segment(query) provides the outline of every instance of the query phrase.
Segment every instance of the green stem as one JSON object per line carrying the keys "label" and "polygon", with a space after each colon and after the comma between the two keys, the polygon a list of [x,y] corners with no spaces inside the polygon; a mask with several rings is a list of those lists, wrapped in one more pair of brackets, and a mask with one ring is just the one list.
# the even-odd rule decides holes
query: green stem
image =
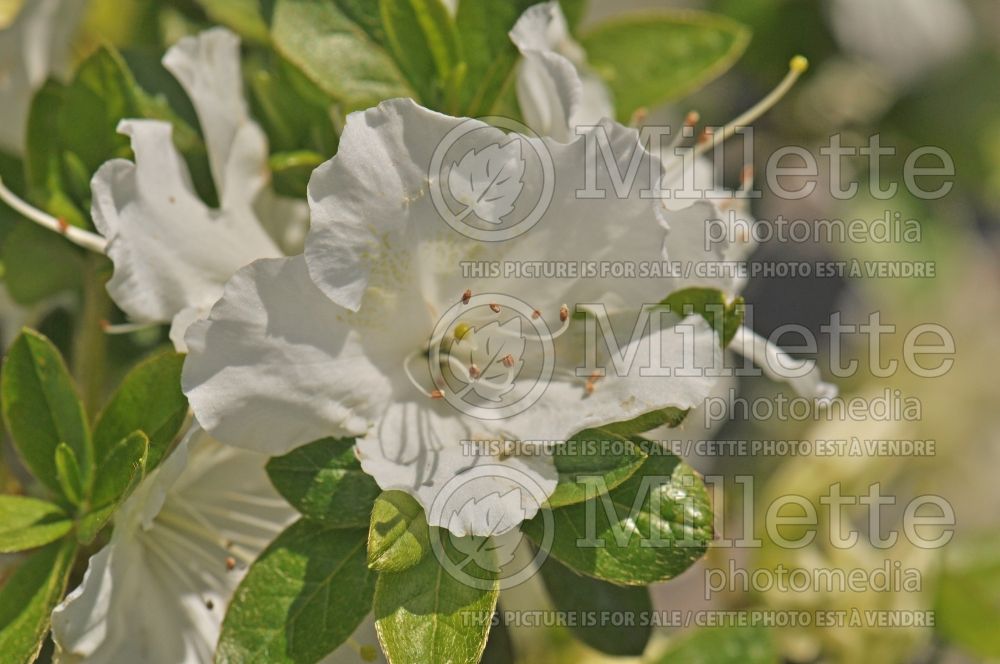
{"label": "green stem", "polygon": [[106,352],[106,335],[103,328],[104,322],[110,313],[111,303],[105,288],[104,266],[106,259],[102,256],[90,254],[86,257],[84,268],[83,307],[76,329],[73,352],[73,373],[79,387],[85,408],[90,415],[94,415],[102,402]]}

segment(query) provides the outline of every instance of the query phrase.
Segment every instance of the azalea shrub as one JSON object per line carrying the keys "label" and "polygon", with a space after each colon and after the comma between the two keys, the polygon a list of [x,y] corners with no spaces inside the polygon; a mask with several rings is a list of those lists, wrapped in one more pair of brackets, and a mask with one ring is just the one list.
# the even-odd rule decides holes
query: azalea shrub
{"label": "azalea shrub", "polygon": [[[27,0],[11,9],[0,32],[2,275],[18,330],[9,341],[0,379],[3,419],[16,456],[1,499],[0,569],[0,661],[135,662],[513,662],[501,611],[507,591],[534,582],[533,608],[557,607],[565,615],[652,613],[651,585],[669,584],[706,555],[723,509],[700,474],[659,440],[701,421],[692,415],[720,388],[721,366],[736,353],[820,408],[838,394],[812,361],[795,359],[745,325],[744,273],[721,268],[744,261],[756,245],[751,235],[728,231],[726,242],[705,244],[706,223],[752,224],[749,203],[711,178],[719,147],[778,103],[809,65],[789,50],[777,88],[732,123],[706,127],[696,113],[680,113],[669,132],[645,132],[649,114],[668,105],[674,110],[736,63],[751,39],[748,27],[724,15],[670,9],[579,25],[586,5],[579,0],[203,0],[122,4],[151,34],[138,46],[74,42],[86,0]],[[582,618],[567,625],[572,638],[610,656],[640,656],[647,648],[653,624],[603,625]],[[696,198],[670,196],[696,184],[705,190]],[[736,187],[752,186],[749,167]]]}

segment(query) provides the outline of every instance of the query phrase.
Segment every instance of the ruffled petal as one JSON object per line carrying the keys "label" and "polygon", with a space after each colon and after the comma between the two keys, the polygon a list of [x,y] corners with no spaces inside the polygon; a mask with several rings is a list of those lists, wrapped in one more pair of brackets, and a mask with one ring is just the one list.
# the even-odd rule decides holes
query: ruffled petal
{"label": "ruffled petal", "polygon": [[[380,346],[381,340],[392,340],[390,319],[379,320],[376,310],[355,316],[331,303],[310,281],[302,257],[259,261],[237,272],[207,319],[190,327],[186,340],[190,352],[184,367],[183,386],[197,417],[209,432],[228,444],[277,455],[324,436],[362,434],[391,397],[390,381],[382,371],[402,372],[403,349]],[[366,319],[373,321],[369,334],[365,334],[363,325]],[[378,366],[380,355],[386,366]]]}
{"label": "ruffled petal", "polygon": [[168,322],[185,308],[208,308],[221,293],[223,284],[237,269],[257,258],[281,255],[278,249],[252,216],[212,211],[195,194],[186,165],[171,141],[171,125],[159,121],[130,120],[121,122],[118,130],[131,137],[135,163],[120,159],[104,163],[92,180],[93,216],[96,227],[108,240],[108,254],[116,267],[107,288],[115,302],[133,319],[140,322]]}
{"label": "ruffled petal", "polygon": [[194,105],[206,142],[210,164],[223,210],[248,209],[269,179],[267,164],[268,150],[266,137],[258,125],[250,118],[243,92],[238,36],[222,27],[203,32],[196,36],[186,37],[169,49],[163,59],[163,64],[177,79]]}

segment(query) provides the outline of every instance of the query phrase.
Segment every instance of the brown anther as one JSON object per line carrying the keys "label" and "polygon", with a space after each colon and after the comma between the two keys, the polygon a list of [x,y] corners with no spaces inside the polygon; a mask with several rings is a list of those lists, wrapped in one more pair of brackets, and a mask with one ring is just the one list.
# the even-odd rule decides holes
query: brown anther
{"label": "brown anther", "polygon": [[566,322],[569,317],[569,309],[565,304],[560,306],[559,314],[560,322]]}
{"label": "brown anther", "polygon": [[748,164],[742,170],[740,176],[740,182],[745,185],[753,180],[754,170],[752,165]]}
{"label": "brown anther", "polygon": [[63,234],[67,234],[69,229],[70,225],[65,219],[60,217],[56,220],[59,226],[59,232]]}
{"label": "brown anther", "polygon": [[471,289],[466,289],[463,294],[461,300],[463,304],[468,304],[472,297],[472,293]]}
{"label": "brown anther", "polygon": [[101,319],[99,324],[100,324],[101,329],[106,332],[110,327],[111,326],[110,322],[106,319]]}
{"label": "brown anther", "polygon": [[490,305],[489,303],[489,308],[495,313],[500,313],[501,309],[500,305],[495,303],[491,303]]}
{"label": "brown anther", "polygon": [[474,379],[478,379],[480,377],[481,373],[480,369],[474,364],[471,364],[468,369],[470,377]]}
{"label": "brown anther", "polygon": [[584,386],[584,389],[587,395],[593,394],[596,388],[597,381],[602,377],[596,370],[588,378]]}
{"label": "brown anther", "polygon": [[227,556],[225,560],[225,566],[227,571],[233,571],[236,567],[237,562],[235,558],[231,556]]}
{"label": "brown anther", "polygon": [[507,354],[501,360],[503,365],[509,368],[514,366],[515,360],[511,354]]}
{"label": "brown anther", "polygon": [[705,127],[702,131],[698,138],[698,143],[702,144],[706,143],[712,139],[713,133],[713,129],[710,127]]}
{"label": "brown anther", "polygon": [[439,389],[435,389],[430,392],[430,397],[433,399],[444,399],[444,392]]}
{"label": "brown anther", "polygon": [[532,319],[536,320],[541,317],[541,312],[538,310],[534,310],[532,313]]}
{"label": "brown anther", "polygon": [[630,122],[630,126],[637,127],[645,123],[648,116],[648,109],[644,107],[639,107],[632,114]]}

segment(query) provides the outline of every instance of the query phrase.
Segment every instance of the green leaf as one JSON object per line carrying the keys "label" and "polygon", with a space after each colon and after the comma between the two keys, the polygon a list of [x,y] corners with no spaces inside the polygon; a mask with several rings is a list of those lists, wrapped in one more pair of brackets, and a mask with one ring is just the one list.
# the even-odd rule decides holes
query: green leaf
{"label": "green leaf", "polygon": [[671,311],[682,317],[698,314],[708,322],[718,334],[723,348],[727,348],[744,320],[745,312],[745,302],[741,296],[734,298],[730,303],[722,291],[709,288],[694,287],[675,291],[660,303],[669,306]]}
{"label": "green leaf", "polygon": [[977,656],[987,660],[1000,658],[1000,640],[996,627],[996,614],[1000,601],[1000,544],[1000,538],[994,535],[973,538],[953,545],[945,553],[943,573],[936,584],[938,588],[935,609],[937,630],[948,641]]}
{"label": "green leaf", "polygon": [[[713,517],[709,495],[700,477],[676,456],[650,446],[650,455],[642,469],[618,487],[600,495],[601,485],[594,484],[595,497],[585,502],[551,510],[553,528],[550,554],[577,572],[622,585],[645,585],[672,578],[685,570],[704,554],[712,537]],[[522,524],[522,531],[540,546],[545,536],[545,513],[540,513]]]}
{"label": "green leaf", "polygon": [[414,94],[389,54],[373,40],[371,36],[332,0],[276,0],[272,22],[272,37],[275,48],[287,59],[294,64],[321,89],[341,103],[347,111],[370,107],[383,100],[395,97],[413,97]]}
{"label": "green leaf", "polygon": [[602,430],[628,437],[646,432],[665,425],[670,428],[676,428],[684,421],[689,411],[671,407],[645,413],[631,420],[605,425]]}
{"label": "green leaf", "polygon": [[59,542],[55,542],[42,549],[23,562],[0,589],[0,651],[4,664],[27,664],[35,660],[49,628],[51,612],[63,596],[76,551],[76,544],[71,538]]}
{"label": "green leaf", "polygon": [[149,439],[143,431],[134,431],[109,450],[100,463],[97,471],[90,503],[97,509],[120,503],[144,476],[149,454]]}
{"label": "green leaf", "polygon": [[58,539],[71,530],[72,522],[59,506],[37,499],[20,496],[1,495],[0,500],[0,553],[8,553],[26,550],[42,546]]}
{"label": "green leaf", "polygon": [[266,19],[262,13],[260,0],[196,0],[211,21],[224,25],[246,39],[265,44],[269,41],[269,29]]}
{"label": "green leaf", "polygon": [[553,459],[560,478],[555,490],[549,497],[547,503],[551,509],[582,502],[588,499],[586,485],[579,481],[580,477],[602,476],[608,489],[620,485],[635,473],[643,464],[647,457],[642,448],[643,440],[637,437],[633,439],[603,428],[583,431],[555,450]]}
{"label": "green leaf", "polygon": [[[52,295],[80,287],[83,264],[81,250],[59,235],[26,220],[21,220],[5,238],[0,253],[4,268],[4,282],[11,297],[17,304],[32,305]],[[43,264],[45,269],[38,269]]]}
{"label": "green leaf", "polygon": [[509,631],[503,619],[503,610],[498,606],[493,624],[488,636],[487,643],[480,664],[517,664]]}
{"label": "green leaf", "polygon": [[634,14],[602,23],[586,31],[580,38],[590,65],[608,84],[613,94],[619,119],[626,122],[640,107],[653,107],[693,92],[719,76],[731,67],[749,44],[750,33],[744,26],[723,16],[691,11]]}
{"label": "green leaf", "polygon": [[274,540],[251,567],[235,594],[223,623],[215,662],[235,662],[310,663],[318,661],[347,640],[371,609],[376,575],[368,569],[365,560],[366,529],[332,529],[319,523],[300,520],[292,525]]}
{"label": "green leaf", "polygon": [[88,485],[93,466],[90,434],[83,407],[61,356],[51,342],[39,333],[25,329],[11,346],[0,377],[0,392],[3,415],[20,456],[28,467],[42,483],[55,492],[62,493],[55,464],[56,448],[64,441],[76,455],[84,485]]}
{"label": "green leaf", "polygon": [[327,527],[342,528],[368,528],[373,505],[381,490],[372,478],[363,471],[354,453],[354,440],[326,438],[298,448],[283,456],[271,459],[267,465],[267,471],[272,483],[281,495],[306,518],[323,522]]}
{"label": "green leaf", "polygon": [[535,0],[467,0],[459,3],[455,21],[461,42],[462,54],[467,67],[461,93],[461,114],[474,117],[488,114],[507,88],[519,55],[508,34],[524,10],[536,3]]}
{"label": "green leaf", "polygon": [[271,155],[269,162],[270,169],[276,190],[284,194],[306,199],[308,183],[313,171],[326,160],[324,156],[310,150],[299,150],[299,151],[276,153]]}
{"label": "green leaf", "polygon": [[655,664],[672,664],[676,662],[683,662],[687,664],[777,664],[782,661],[776,649],[770,632],[764,627],[755,626],[751,627],[717,627],[696,629],[688,635],[683,635],[657,660]]}
{"label": "green leaf", "polygon": [[373,609],[379,638],[388,660],[394,664],[422,664],[426,662],[478,663],[484,650],[499,591],[495,573],[480,568],[477,563],[455,548],[447,531],[434,528],[430,537],[441,537],[443,554],[466,573],[482,581],[485,588],[479,588],[456,578],[440,564],[436,555],[425,556],[420,563],[401,572],[383,572],[378,575]]}
{"label": "green leaf", "polygon": [[453,19],[441,0],[380,0],[381,16],[390,50],[399,66],[414,87],[424,105],[444,111],[441,102],[443,95],[453,82],[461,58],[458,37]]}
{"label": "green leaf", "polygon": [[[641,656],[644,651],[652,633],[650,617],[653,610],[649,589],[645,587],[623,587],[578,574],[549,557],[542,565],[540,569],[542,579],[555,608],[569,619],[568,626],[575,636],[591,647],[604,653],[617,656]],[[589,619],[595,616],[606,616],[623,621],[592,624]]]}
{"label": "green leaf", "polygon": [[188,407],[187,399],[182,392],[180,380],[184,356],[172,351],[166,351],[155,355],[139,363],[128,373],[98,417],[94,427],[93,441],[96,458],[106,458],[115,447],[134,432],[143,431],[149,439],[149,449],[146,467],[150,471],[159,464],[183,425],[187,415]]}
{"label": "green leaf", "polygon": [[371,521],[368,538],[367,551],[367,563],[369,568],[383,572],[400,572],[417,564],[430,551],[429,530],[422,507],[408,494],[401,491],[387,491],[379,495],[371,512]]}
{"label": "green leaf", "polygon": [[58,481],[63,494],[72,505],[79,506],[86,497],[87,490],[83,483],[80,467],[76,456],[72,449],[65,443],[59,443],[56,449],[54,462]]}

